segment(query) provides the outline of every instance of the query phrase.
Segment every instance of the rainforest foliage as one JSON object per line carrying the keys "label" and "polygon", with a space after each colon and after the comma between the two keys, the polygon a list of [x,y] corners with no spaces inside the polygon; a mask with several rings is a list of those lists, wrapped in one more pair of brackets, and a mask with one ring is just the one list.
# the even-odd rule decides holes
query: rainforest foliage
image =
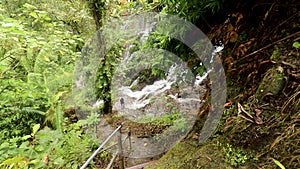
{"label": "rainforest foliage", "polygon": [[[226,71],[232,83],[238,84],[235,78],[234,72],[239,75],[241,86],[258,85],[257,82],[249,83],[249,79],[243,78],[248,72],[250,77],[259,79],[257,71],[261,71],[260,66],[266,63],[284,63],[292,68],[288,70],[292,80],[299,78],[294,66],[280,59],[280,54],[273,52],[273,60],[267,61],[258,59],[259,63],[245,65],[246,60],[237,60],[242,57],[247,58],[247,50],[256,50],[259,45],[249,35],[257,30],[271,28],[264,25],[265,20],[266,25],[272,23],[266,19],[276,14],[265,13],[264,18],[259,18],[263,21],[258,23],[255,17],[250,17],[253,28],[244,28],[239,26],[240,21],[244,16],[240,13],[231,13],[238,8],[242,8],[249,13],[246,7],[248,5],[254,8],[271,4],[260,11],[271,11],[275,8],[282,9],[274,2],[261,3],[257,1],[247,1],[243,3],[235,3],[230,1],[220,0],[139,0],[135,1],[119,0],[1,0],[0,5],[0,168],[78,168],[83,164],[102,141],[90,136],[83,128],[93,126],[97,123],[98,114],[93,114],[86,120],[77,120],[74,105],[72,101],[72,91],[75,63],[76,59],[82,56],[81,52],[86,42],[106,23],[114,18],[121,18],[128,15],[151,11],[163,14],[172,14],[188,20],[203,30],[210,33],[210,37],[213,43],[220,39],[230,49],[224,51],[222,55]],[[126,44],[117,44],[105,55],[98,68],[95,89],[95,95],[105,103],[99,111],[104,114],[111,113],[112,97],[110,93],[113,73],[122,57]],[[205,70],[197,56],[186,46],[182,43],[158,32],[153,32],[148,36],[148,41],[141,45],[137,42],[133,42],[131,52],[143,49],[152,48],[164,49],[178,55],[182,60],[186,61],[194,74],[202,74]],[[256,160],[252,155],[248,155],[240,148],[233,148],[231,144],[217,142],[218,146],[222,147],[225,154],[225,159],[235,167],[247,162],[247,159]],[[292,10],[287,13],[285,22],[274,19],[278,26],[273,30],[268,30],[261,34],[261,43],[275,45],[267,39],[272,36],[274,42],[277,37],[284,38],[280,36],[275,36],[281,26],[294,20],[300,14],[294,11],[299,5],[292,0],[291,4],[283,3],[286,8],[291,6]],[[105,167],[111,155],[104,151],[96,157],[89,167],[93,168]],[[139,75],[144,82],[154,77],[165,78],[165,73],[158,69],[153,68]],[[225,110],[221,125],[227,124],[237,114],[235,110],[231,110],[231,102],[229,110]],[[299,56],[299,37],[289,46],[291,51],[297,51]],[[242,100],[241,91],[246,89],[242,87],[238,88],[234,86],[232,92],[236,94],[238,99]],[[300,160],[299,156],[283,158],[286,165],[297,166],[293,163],[288,163],[286,159],[295,160]],[[269,166],[283,166],[278,160],[274,159]],[[289,28],[293,31],[298,27],[300,23],[291,23]],[[285,132],[273,146],[277,144],[284,139],[288,139]],[[293,95],[290,99],[299,104],[298,95]],[[282,30],[282,36],[291,37],[289,33]],[[295,93],[300,95],[300,89],[294,87]],[[238,67],[236,62],[240,63],[245,67]],[[252,67],[255,70],[253,74],[249,73]],[[219,128],[219,133],[226,132]],[[247,31],[239,31],[241,27]],[[226,35],[221,35],[223,29]],[[286,128],[293,127],[285,124]],[[292,134],[292,136],[299,137],[299,135]],[[223,25],[221,28],[214,25]],[[253,63],[253,59],[248,61]]]}
{"label": "rainforest foliage", "polygon": [[[122,1],[88,0],[84,1],[76,0],[69,1],[63,0],[40,1],[32,0],[17,0],[9,1],[3,0],[0,5],[0,22],[1,26],[0,33],[1,38],[0,55],[0,99],[0,163],[1,167],[26,168],[78,168],[90,154],[93,149],[94,141],[87,138],[80,128],[85,122],[70,124],[65,110],[73,105],[67,102],[72,93],[72,81],[75,61],[77,57],[81,55],[81,50],[85,42],[111,17],[120,17],[125,13],[136,13],[148,10],[165,13],[178,13],[182,17],[187,17],[191,21],[199,19],[204,11],[211,11],[215,12],[221,8],[221,2],[213,3],[205,0],[202,5],[194,1],[190,3],[182,1],[155,1],[151,2],[141,1],[128,2]],[[100,66],[97,75],[97,96],[105,101],[104,112],[110,112],[110,84],[113,70],[122,52],[121,46],[113,48],[105,58],[104,62]],[[172,44],[177,45],[175,42],[171,42],[168,37],[156,34],[152,36],[152,41],[145,45],[173,49]],[[176,46],[177,53],[181,52],[188,57],[187,48]],[[151,74],[157,74],[155,69]],[[203,10],[194,10],[199,7]]]}

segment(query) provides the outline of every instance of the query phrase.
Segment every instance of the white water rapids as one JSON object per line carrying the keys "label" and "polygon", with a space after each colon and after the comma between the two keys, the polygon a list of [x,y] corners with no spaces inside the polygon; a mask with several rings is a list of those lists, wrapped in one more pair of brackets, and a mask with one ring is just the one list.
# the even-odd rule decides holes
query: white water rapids
{"label": "white water rapids", "polygon": [[[150,138],[143,138],[132,136],[132,151],[127,155],[132,158],[151,157],[164,152],[187,134],[193,125],[198,114],[199,108],[203,102],[200,98],[207,90],[204,83],[209,77],[211,71],[208,67],[206,71],[203,75],[198,74],[194,76],[187,64],[178,57],[170,53],[157,50],[131,53],[130,50],[134,45],[129,43],[125,48],[122,61],[117,70],[112,82],[112,99],[113,111],[118,112],[118,114],[132,121],[140,123],[151,122],[151,120],[172,114],[178,114],[178,118],[174,120],[173,124],[164,131]],[[165,78],[160,78],[153,80],[146,84],[142,80],[141,74],[139,74],[140,68],[151,69],[156,65],[165,73]],[[113,129],[102,117],[96,133],[104,140]],[[145,23],[138,26],[144,27],[139,37],[140,45],[146,42],[147,38],[152,30],[153,25]],[[209,62],[212,62],[216,56],[223,48],[223,46],[215,46],[212,56]],[[92,106],[95,110],[103,104],[103,100],[98,99]],[[80,78],[75,82],[78,88],[85,88],[84,83],[81,83]],[[166,54],[166,57],[155,60],[160,54]],[[174,62],[171,64],[163,64],[165,60]],[[125,149],[130,145],[124,145]],[[134,77],[132,74],[139,75]],[[142,64],[146,64],[145,68]],[[135,66],[137,70],[135,72]]]}

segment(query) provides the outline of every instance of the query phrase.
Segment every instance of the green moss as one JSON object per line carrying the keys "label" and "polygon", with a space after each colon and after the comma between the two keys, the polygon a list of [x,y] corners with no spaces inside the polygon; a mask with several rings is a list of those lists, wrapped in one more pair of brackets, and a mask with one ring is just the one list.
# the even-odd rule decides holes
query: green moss
{"label": "green moss", "polygon": [[197,168],[232,168],[222,159],[225,159],[221,148],[212,143],[207,144],[200,147],[198,147],[197,142],[198,141],[185,141],[178,144],[174,147],[156,163],[153,165],[149,167],[146,168],[149,169],[171,169],[169,168],[175,169],[190,168],[188,169]]}
{"label": "green moss", "polygon": [[139,122],[142,123],[150,123],[156,125],[166,126],[174,124],[172,123],[177,120],[179,115],[180,114],[176,113],[174,114],[168,114],[157,117],[151,116],[150,115],[142,116],[139,118]]}
{"label": "green moss", "polygon": [[269,58],[272,60],[277,61],[281,58],[281,54],[282,52],[277,48],[279,47],[275,47],[275,49],[272,53],[271,57]]}
{"label": "green moss", "polygon": [[277,95],[283,89],[285,82],[285,76],[283,68],[280,66],[276,67],[274,67],[268,70],[264,76],[264,77],[259,86],[255,95],[255,96],[258,100],[262,100],[265,96],[270,94],[273,95]]}
{"label": "green moss", "polygon": [[150,166],[146,167],[146,169],[181,169],[185,168],[192,169],[196,168],[211,169],[220,169],[243,168],[252,168],[252,162],[255,161],[254,155],[250,152],[238,147],[234,147],[226,142],[221,136],[217,139],[211,140],[201,145],[198,144],[197,140],[186,140],[179,143],[166,153],[159,161],[154,164]]}
{"label": "green moss", "polygon": [[235,148],[230,144],[226,143],[228,144],[223,145],[225,146],[219,145],[223,148],[223,152],[225,155],[226,162],[232,166],[236,167],[244,164],[248,161],[251,160],[255,160],[251,153],[249,153],[244,150],[240,148]]}

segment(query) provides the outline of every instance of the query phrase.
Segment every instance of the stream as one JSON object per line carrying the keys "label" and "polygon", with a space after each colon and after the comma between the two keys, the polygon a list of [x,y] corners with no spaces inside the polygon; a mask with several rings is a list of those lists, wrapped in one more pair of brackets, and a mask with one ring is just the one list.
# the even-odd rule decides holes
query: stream
{"label": "stream", "polygon": [[[177,118],[173,121],[172,125],[168,127],[161,133],[157,134],[152,137],[131,136],[131,144],[125,143],[123,147],[125,151],[124,155],[130,158],[145,158],[159,155],[165,152],[183,138],[184,138],[193,126],[199,111],[199,108],[204,101],[199,99],[207,90],[203,84],[208,78],[211,69],[207,69],[203,75],[198,74],[194,76],[187,64],[178,57],[170,52],[159,49],[147,49],[131,52],[133,44],[129,42],[125,47],[122,61],[118,66],[113,78],[111,87],[113,111],[118,112],[119,116],[122,116],[131,121],[139,123],[150,123],[158,119],[163,119],[168,115],[176,115]],[[92,59],[86,60],[82,59],[82,62],[76,70],[74,75],[78,75],[75,80],[74,98],[84,95],[92,95],[93,83],[89,82],[92,77],[87,74],[95,74],[93,73],[82,73],[87,65],[96,61]],[[139,45],[143,45],[147,40],[149,35],[155,28],[155,24],[151,23],[153,20],[140,19],[135,27],[138,27],[139,33],[137,37],[139,40]],[[140,73],[145,70],[153,69],[154,68],[164,71],[165,78],[158,78],[146,84],[141,81]],[[100,140],[103,140],[115,129],[107,123],[104,118],[100,118],[100,122],[97,126],[96,134]],[[97,111],[103,104],[103,100],[97,98],[90,106],[85,103],[80,103],[81,100],[76,101],[80,108],[87,107],[84,112],[91,111]],[[97,36],[88,43],[87,43],[83,52],[83,56],[93,54],[94,46],[99,46]],[[211,63],[214,58],[224,47],[215,45],[210,62]],[[128,29],[132,23],[125,23],[124,29]],[[118,138],[116,137],[111,141],[115,142]],[[125,133],[122,137],[126,137]]]}

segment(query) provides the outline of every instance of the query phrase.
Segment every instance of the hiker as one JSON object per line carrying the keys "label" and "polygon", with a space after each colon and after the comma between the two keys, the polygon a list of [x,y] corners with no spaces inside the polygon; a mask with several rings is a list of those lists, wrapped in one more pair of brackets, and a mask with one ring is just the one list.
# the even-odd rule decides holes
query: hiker
{"label": "hiker", "polygon": [[124,109],[125,107],[125,105],[124,98],[121,98],[120,100],[121,108]]}

